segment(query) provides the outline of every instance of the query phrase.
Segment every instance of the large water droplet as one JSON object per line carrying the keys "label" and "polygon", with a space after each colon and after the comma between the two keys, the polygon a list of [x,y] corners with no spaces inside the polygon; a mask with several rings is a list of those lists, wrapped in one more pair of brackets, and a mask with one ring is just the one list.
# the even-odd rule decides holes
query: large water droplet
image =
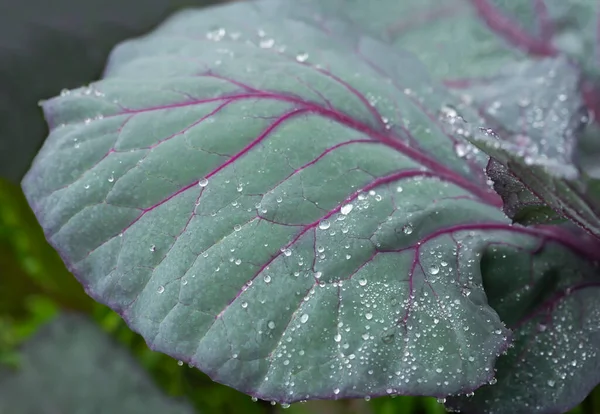
{"label": "large water droplet", "polygon": [[340,211],[341,213],[341,214],[345,215],[349,214],[352,210],[353,209],[353,205],[351,204],[347,204],[343,206],[342,206]]}
{"label": "large water droplet", "polygon": [[204,178],[202,179],[198,182],[198,185],[201,187],[206,187],[208,184],[208,179]]}
{"label": "large water droplet", "polygon": [[329,229],[330,225],[331,225],[329,221],[330,220],[324,219],[326,220],[322,220],[319,224],[319,228],[322,230],[326,230]]}
{"label": "large water droplet", "polygon": [[160,295],[161,294],[165,291],[164,285],[163,287],[162,285],[158,287],[157,291]]}
{"label": "large water droplet", "polygon": [[300,319],[301,323],[306,323],[308,320],[309,319],[309,315],[307,314],[303,314]]}

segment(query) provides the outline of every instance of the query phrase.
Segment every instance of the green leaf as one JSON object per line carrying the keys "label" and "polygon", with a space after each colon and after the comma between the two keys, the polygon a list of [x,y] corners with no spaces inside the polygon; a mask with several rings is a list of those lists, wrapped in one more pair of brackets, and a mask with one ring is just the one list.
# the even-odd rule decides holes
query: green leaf
{"label": "green leaf", "polygon": [[564,221],[563,217],[553,210],[534,194],[503,165],[494,159],[490,159],[486,171],[493,183],[494,190],[502,197],[504,203],[503,210],[508,217],[512,219],[513,223],[519,223],[525,225],[543,224],[554,223]]}
{"label": "green leaf", "polygon": [[[302,14],[287,2],[232,5],[207,12],[191,11],[174,16],[152,34],[119,46],[111,56],[104,80],[47,101],[43,106],[52,131],[22,186],[49,240],[91,295],[120,313],[132,329],[142,334],[152,348],[192,364],[219,381],[257,397],[285,403],[307,399],[407,394],[438,396],[472,391],[493,378],[496,356],[508,347],[510,333],[488,303],[482,284],[481,258],[496,243],[518,247],[526,258],[548,245],[597,259],[596,245],[584,243],[568,232],[512,226],[500,210],[501,201],[489,186],[483,172],[488,158],[475,149],[463,153],[469,144],[448,118],[437,115],[460,103],[430,78],[414,58],[358,33],[338,20],[313,20],[314,13]],[[461,113],[467,120],[479,118],[467,108]]]}
{"label": "green leaf", "polygon": [[160,393],[125,350],[115,344],[91,322],[78,315],[63,314],[57,319],[45,326],[29,341],[23,346],[17,371],[0,368],[0,413],[81,413],[114,412],[141,413],[193,413],[186,404],[167,398]]}
{"label": "green leaf", "polygon": [[492,171],[491,176],[504,199],[506,212],[513,213],[511,217],[526,216],[528,204],[522,202],[524,195],[518,202],[510,202],[528,189],[532,194],[529,198],[541,200],[560,215],[568,218],[595,236],[600,238],[600,194],[594,196],[595,179],[589,176],[576,162],[577,141],[587,123],[587,116],[582,114],[583,105],[578,91],[579,73],[566,59],[558,58],[506,67],[505,72],[493,80],[471,86],[468,93],[474,97],[474,103],[485,115],[491,129],[484,129],[484,133],[473,134],[469,137],[472,142],[502,164],[522,183],[523,187],[511,193],[502,193],[515,182],[508,174],[497,174]]}
{"label": "green leaf", "polygon": [[[497,383],[477,389],[473,397],[453,398],[448,405],[465,413],[513,414],[546,413],[563,413],[580,403],[600,381],[598,343],[600,339],[600,303],[597,299],[600,292],[599,273],[597,268],[584,266],[580,257],[552,246],[547,246],[543,254],[536,254],[527,259],[516,248],[508,246],[498,246],[484,258],[486,269],[484,284],[491,304],[514,331],[514,343],[505,356],[500,357],[496,366],[497,374]],[[518,270],[526,266],[537,270],[534,277]]]}

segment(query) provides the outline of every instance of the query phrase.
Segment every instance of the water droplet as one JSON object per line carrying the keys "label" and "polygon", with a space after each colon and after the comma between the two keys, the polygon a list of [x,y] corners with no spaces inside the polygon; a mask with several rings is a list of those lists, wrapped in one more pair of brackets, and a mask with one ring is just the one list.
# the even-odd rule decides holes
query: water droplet
{"label": "water droplet", "polygon": [[365,286],[367,284],[367,280],[365,279],[360,279],[359,281],[359,285],[361,286]]}
{"label": "water droplet", "polygon": [[198,184],[201,188],[202,186],[202,188],[207,186],[208,184],[208,179],[204,178],[202,179],[198,182]]}
{"label": "water droplet", "polygon": [[238,232],[239,231],[241,230],[241,225],[237,224],[234,227],[234,231]]}
{"label": "water droplet", "polygon": [[548,386],[553,387],[555,386],[555,381],[553,380],[548,380],[547,382]]}
{"label": "water droplet", "polygon": [[183,361],[179,360],[178,362],[177,360],[177,365],[179,366],[183,366]]}
{"label": "water droplet", "polygon": [[456,153],[458,157],[463,158],[468,153],[466,144],[460,143],[455,146],[455,153]]}
{"label": "water droplet", "polygon": [[413,230],[412,226],[407,224],[408,225],[403,226],[403,232],[408,235],[409,233],[410,235],[413,231]]}
{"label": "water droplet", "polygon": [[296,56],[296,60],[301,63],[306,61],[308,59],[309,55],[306,53],[300,53]]}
{"label": "water droplet", "polygon": [[321,230],[325,230],[329,229],[330,225],[331,225],[329,221],[330,220],[324,220],[319,223],[319,227]]}
{"label": "water droplet", "polygon": [[244,301],[241,303],[241,307],[245,309],[246,308],[248,307],[248,303]]}
{"label": "water droplet", "polygon": [[367,320],[371,320],[373,316],[372,313],[367,313],[366,312],[365,317]]}
{"label": "water droplet", "polygon": [[264,278],[264,282],[268,284],[269,283],[271,282],[271,277],[269,275],[265,275]]}
{"label": "water droplet", "polygon": [[340,211],[341,213],[341,214],[345,215],[349,214],[352,210],[353,209],[353,205],[351,204],[347,204],[343,206],[342,206]]}
{"label": "water droplet", "polygon": [[113,183],[115,180],[114,176],[110,175],[112,176],[108,177],[108,182]]}
{"label": "water droplet", "polygon": [[340,393],[340,389],[339,388],[335,388],[333,391],[335,395],[339,394]]}
{"label": "water droplet", "polygon": [[165,291],[164,285],[163,287],[162,285],[158,287],[157,291],[160,295],[161,294]]}
{"label": "water droplet", "polygon": [[342,339],[340,334],[336,334],[334,337],[334,341],[336,342],[340,342],[341,340]]}
{"label": "water droplet", "polygon": [[439,273],[440,269],[437,265],[432,265],[429,269],[430,274],[435,275],[437,275]]}
{"label": "water droplet", "polygon": [[275,323],[273,321],[269,321],[268,324],[268,328],[270,329],[274,329],[275,327]]}
{"label": "water droplet", "polygon": [[152,252],[155,252],[156,248],[156,247],[155,245],[151,245],[149,249],[151,253]]}
{"label": "water droplet", "polygon": [[307,314],[303,314],[300,319],[301,323],[306,323],[308,320],[309,319],[309,315]]}
{"label": "water droplet", "polygon": [[270,38],[268,39],[264,39],[260,41],[259,46],[266,49],[273,47],[274,43],[275,43],[274,39]]}

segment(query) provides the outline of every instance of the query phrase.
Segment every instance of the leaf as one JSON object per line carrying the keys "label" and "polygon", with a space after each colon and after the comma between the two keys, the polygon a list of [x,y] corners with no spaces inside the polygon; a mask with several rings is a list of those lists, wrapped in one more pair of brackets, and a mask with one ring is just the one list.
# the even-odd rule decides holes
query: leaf
{"label": "leaf", "polygon": [[38,150],[47,131],[37,104],[40,99],[54,96],[64,88],[74,88],[99,77],[109,52],[117,43],[133,36],[141,35],[160,22],[177,7],[204,5],[216,2],[208,0],[146,0],[142,8],[139,1],[96,0],[92,1],[60,0],[49,2],[42,0],[24,2],[3,3],[0,8],[0,109],[0,176],[16,183],[20,181]]}
{"label": "leaf", "polygon": [[[459,409],[465,413],[515,414],[544,413],[563,413],[580,403],[600,381],[597,367],[600,362],[598,347],[600,343],[600,304],[597,299],[600,289],[598,268],[583,266],[581,258],[553,245],[546,246],[544,254],[537,253],[526,259],[514,246],[499,246],[484,259],[488,270],[485,274],[484,283],[491,304],[514,331],[514,346],[510,348],[507,355],[499,358],[497,365],[497,383],[478,389],[473,397],[452,398],[449,402],[450,407]],[[526,266],[545,270],[528,274],[516,270]]]}
{"label": "leaf", "polygon": [[564,55],[578,62],[586,74],[581,86],[581,93],[593,114],[600,115],[600,99],[597,30],[599,11],[597,1],[589,0],[416,0],[365,2],[358,0],[333,0],[317,5],[321,15],[343,17],[353,25],[389,42],[398,50],[410,50],[424,62],[435,78],[442,80],[450,87],[460,89],[466,84],[483,79],[493,78],[499,69],[514,63]]}
{"label": "leaf", "polygon": [[494,159],[490,159],[486,171],[488,175],[493,182],[494,189],[502,198],[504,203],[503,210],[508,217],[512,219],[513,223],[519,223],[524,225],[545,224],[556,222],[560,222],[563,218],[550,208],[539,198],[535,195],[503,165]]}
{"label": "leaf", "polygon": [[[145,374],[125,350],[115,344],[91,322],[77,314],[63,314],[44,327],[29,341],[23,346],[19,368],[16,372],[0,368],[0,412],[23,413],[81,413],[114,412],[141,413],[193,413],[187,405],[161,395]],[[35,395],[32,399],[32,389]]]}
{"label": "leaf", "polygon": [[[575,161],[578,139],[586,125],[587,117],[582,114],[582,105],[578,89],[579,74],[570,63],[562,58],[557,58],[507,67],[503,74],[491,81],[470,86],[468,94],[473,90],[474,103],[485,116],[492,128],[470,136],[472,142],[502,164],[532,193],[531,197],[542,200],[560,215],[567,217],[595,236],[600,238],[600,197],[594,195],[594,178],[588,176]],[[516,212],[511,211],[517,206],[509,200],[523,190],[519,189],[511,194],[504,194],[505,208],[511,218],[527,213],[520,208],[527,207],[527,203],[521,204]],[[507,174],[496,174],[492,171],[495,187],[505,190],[515,181]]]}
{"label": "leaf", "polygon": [[[439,396],[472,391],[492,378],[495,359],[508,346],[509,332],[488,303],[481,282],[480,260],[489,247],[498,243],[528,248],[552,242],[597,259],[596,246],[559,231],[555,234],[511,225],[499,208],[502,202],[488,185],[483,171],[488,159],[469,144],[448,118],[437,119],[441,104],[448,110],[459,102],[432,81],[411,55],[396,52],[335,20],[316,23],[310,13],[302,15],[288,3],[236,4],[206,12],[191,11],[173,16],[151,35],[119,46],[112,54],[104,80],[43,103],[51,132],[22,185],[47,237],[92,297],[118,311],[133,330],[139,332],[153,348],[196,366],[216,380],[260,398],[289,403],[298,400],[404,394]],[[467,108],[462,115],[467,119],[479,118]]]}

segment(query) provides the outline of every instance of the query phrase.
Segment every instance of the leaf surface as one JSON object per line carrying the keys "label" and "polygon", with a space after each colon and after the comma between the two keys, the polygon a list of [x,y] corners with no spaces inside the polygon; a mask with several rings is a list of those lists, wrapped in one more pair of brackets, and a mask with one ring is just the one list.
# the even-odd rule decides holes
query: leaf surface
{"label": "leaf surface", "polygon": [[45,326],[23,346],[17,371],[0,368],[0,411],[8,413],[37,413],[41,414],[66,413],[126,412],[131,413],[193,413],[191,407],[162,395],[143,371],[125,350],[113,343],[108,336],[92,323],[82,316],[73,314],[63,314]]}
{"label": "leaf surface", "polygon": [[[500,210],[501,200],[488,185],[484,173],[487,157],[469,146],[448,114],[459,101],[429,79],[413,56],[395,51],[336,20],[319,22],[284,3],[265,2],[230,6],[206,12],[191,11],[174,16],[152,34],[119,46],[111,56],[104,80],[43,104],[51,133],[22,186],[48,238],[90,295],[116,310],[153,348],[195,365],[216,380],[253,395],[285,403],[305,399],[407,394],[440,396],[473,390],[492,378],[495,358],[508,346],[510,334],[488,302],[482,286],[481,258],[492,244],[526,246],[556,242],[587,257],[597,254],[592,246],[577,243],[570,234],[551,234],[511,225]],[[478,115],[466,108],[461,115],[477,121]]]}
{"label": "leaf surface", "polygon": [[[597,268],[589,267],[582,262],[581,258],[550,244],[544,247],[546,254],[536,253],[529,257],[523,256],[519,249],[508,245],[500,246],[489,252],[484,260],[486,269],[484,283],[491,304],[514,331],[514,344],[505,356],[500,357],[496,366],[498,382],[478,389],[473,397],[451,398],[448,403],[450,407],[460,409],[463,413],[518,414],[538,413],[546,414],[567,412],[581,402],[600,381],[600,376],[597,368],[600,361],[598,346],[600,342],[600,304],[597,299],[600,292]],[[519,271],[525,267],[537,269],[529,274]]]}
{"label": "leaf surface", "polygon": [[[510,66],[493,80],[471,85],[469,91],[473,90],[474,103],[484,115],[491,129],[484,129],[484,133],[473,134],[471,140],[483,150],[506,167],[535,198],[542,201],[560,215],[567,217],[595,236],[600,238],[600,195],[596,193],[596,179],[577,163],[576,157],[579,139],[582,135],[588,120],[578,89],[579,80],[578,71],[564,58],[556,58]],[[499,174],[493,165],[488,165],[488,171],[504,199],[506,211],[515,213],[512,217],[520,215],[529,207],[527,203],[513,202],[518,193],[524,193],[523,188],[510,192],[505,191],[513,180],[508,174]]]}

